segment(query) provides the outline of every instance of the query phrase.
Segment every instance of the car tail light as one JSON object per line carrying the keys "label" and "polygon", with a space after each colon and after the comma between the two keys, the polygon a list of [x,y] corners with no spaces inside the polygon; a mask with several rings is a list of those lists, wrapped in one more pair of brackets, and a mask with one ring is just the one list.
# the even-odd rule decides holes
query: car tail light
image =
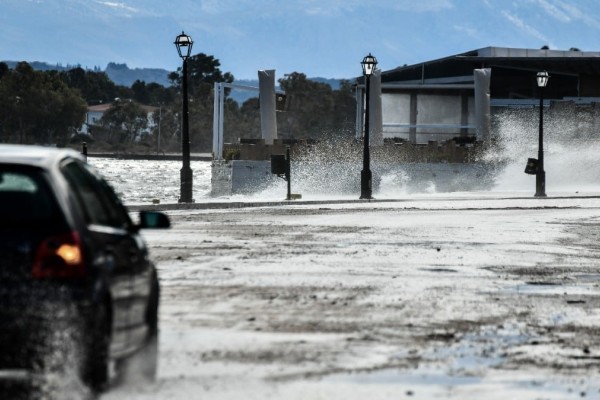
{"label": "car tail light", "polygon": [[80,278],[84,276],[85,270],[81,240],[77,232],[73,231],[66,234],[54,236],[44,239],[40,244],[36,252],[32,272],[33,279],[63,278]]}

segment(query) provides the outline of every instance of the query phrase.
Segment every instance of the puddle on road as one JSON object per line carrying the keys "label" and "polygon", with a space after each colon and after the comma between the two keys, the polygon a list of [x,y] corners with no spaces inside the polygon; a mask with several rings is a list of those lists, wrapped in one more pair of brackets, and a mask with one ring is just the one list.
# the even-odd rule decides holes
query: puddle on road
{"label": "puddle on road", "polygon": [[[523,333],[525,326],[521,324],[508,324],[503,327],[489,326],[483,326],[478,331],[461,335],[458,342],[445,345],[440,342],[433,341],[430,348],[418,354],[419,366],[413,370],[393,368],[367,372],[334,375],[328,378],[335,381],[350,381],[363,384],[395,384],[417,386],[437,385],[447,387],[481,384],[486,371],[492,368],[500,366],[504,360],[504,349],[511,346],[527,343],[532,337]],[[404,350],[393,355],[392,359],[401,360],[415,357],[414,353]]]}
{"label": "puddle on road", "polygon": [[542,371],[518,371],[490,370],[483,376],[453,375],[444,372],[441,368],[420,367],[414,370],[389,369],[365,373],[341,374],[324,378],[328,382],[392,386],[397,394],[403,393],[407,398],[430,399],[445,398],[452,399],[475,398],[480,395],[488,399],[526,398],[531,399],[570,399],[595,398],[599,391],[597,384],[589,380],[562,378],[557,379],[546,374]]}
{"label": "puddle on road", "polygon": [[443,386],[467,385],[480,383],[482,378],[473,376],[450,376],[441,371],[419,367],[415,370],[387,369],[370,372],[365,372],[345,374],[336,374],[323,379],[326,381],[339,382],[349,381],[360,384],[393,384],[404,385],[412,387],[423,385],[429,385],[433,384]]}
{"label": "puddle on road", "polygon": [[[529,333],[526,325],[521,323],[508,323],[503,326],[483,326],[477,332],[467,333],[461,336],[458,342],[445,345],[441,343],[431,343],[431,347],[419,354],[417,368],[388,368],[367,372],[342,373],[324,377],[323,381],[328,382],[352,384],[392,386],[394,391],[422,399],[443,397],[459,398],[463,395],[482,394],[488,399],[525,398],[562,399],[579,398],[582,393],[597,395],[599,389],[594,382],[578,379],[576,383],[565,379],[554,379],[546,372],[539,370],[506,370],[501,367],[506,359],[506,350],[526,344],[538,339],[535,335]],[[400,360],[416,357],[414,353],[404,350],[391,357]]]}
{"label": "puddle on road", "polygon": [[567,284],[568,285],[544,282],[525,282],[525,283],[517,285],[500,290],[502,292],[512,294],[543,295],[600,295],[600,290],[598,287],[597,283],[589,283]]}

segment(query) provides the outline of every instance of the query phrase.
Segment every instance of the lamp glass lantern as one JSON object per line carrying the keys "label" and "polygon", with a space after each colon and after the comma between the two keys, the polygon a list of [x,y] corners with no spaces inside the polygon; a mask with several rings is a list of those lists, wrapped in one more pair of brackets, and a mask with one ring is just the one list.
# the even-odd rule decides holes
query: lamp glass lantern
{"label": "lamp glass lantern", "polygon": [[377,64],[378,63],[376,58],[370,53],[366,56],[361,63],[364,75],[368,76],[372,75]]}
{"label": "lamp glass lantern", "polygon": [[190,57],[192,49],[193,43],[192,37],[182,32],[182,34],[178,35],[174,43],[176,46],[180,57],[185,60]]}
{"label": "lamp glass lantern", "polygon": [[544,71],[537,73],[537,81],[538,87],[542,87],[542,88],[546,87],[550,76],[549,76],[548,72]]}

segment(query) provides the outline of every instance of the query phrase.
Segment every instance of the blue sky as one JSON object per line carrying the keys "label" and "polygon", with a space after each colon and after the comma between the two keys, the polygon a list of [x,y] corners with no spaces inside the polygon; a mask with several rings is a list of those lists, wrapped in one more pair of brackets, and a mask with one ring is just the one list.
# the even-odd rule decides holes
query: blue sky
{"label": "blue sky", "polygon": [[255,79],[259,69],[276,69],[278,77],[291,72],[302,72],[311,77],[350,78],[361,74],[360,61],[369,51],[378,58],[380,68],[387,70],[405,64],[412,64],[487,46],[538,48],[547,45],[554,49],[578,48],[591,51],[600,51],[600,0],[272,0],[0,0],[0,59],[15,61],[39,61],[104,68],[108,62],[126,63],[131,67],[148,67],[175,70],[181,63],[173,44],[174,38],[183,30],[194,38],[194,53],[203,52],[214,56],[221,61],[222,70],[233,73],[237,79]]}

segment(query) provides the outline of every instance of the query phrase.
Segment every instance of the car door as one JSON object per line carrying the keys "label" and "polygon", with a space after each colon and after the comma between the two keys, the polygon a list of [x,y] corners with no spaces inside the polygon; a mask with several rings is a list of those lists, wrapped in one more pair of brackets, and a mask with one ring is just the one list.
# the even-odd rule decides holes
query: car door
{"label": "car door", "polygon": [[[152,265],[148,258],[148,253],[146,245],[139,233],[138,229],[128,229],[128,234],[131,238],[128,242],[130,246],[127,250],[130,256],[131,290],[131,299],[129,313],[129,320],[130,326],[129,337],[131,345],[137,347],[143,344],[148,335],[148,328],[146,318],[146,311],[149,300],[154,270]],[[112,212],[120,218],[127,218],[130,225],[131,222],[124,206],[110,185],[105,181],[101,179],[100,184],[103,196]]]}
{"label": "car door", "polygon": [[76,160],[71,160],[60,167],[71,189],[75,201],[79,206],[86,225],[85,229],[84,242],[91,253],[92,267],[99,278],[106,283],[112,300],[113,318],[112,331],[111,354],[116,356],[130,352],[132,347],[131,336],[132,320],[130,316],[133,302],[132,287],[135,264],[139,262],[139,248],[137,243],[130,233],[132,229],[132,223],[125,211],[114,207],[106,192],[102,178],[88,165]]}

